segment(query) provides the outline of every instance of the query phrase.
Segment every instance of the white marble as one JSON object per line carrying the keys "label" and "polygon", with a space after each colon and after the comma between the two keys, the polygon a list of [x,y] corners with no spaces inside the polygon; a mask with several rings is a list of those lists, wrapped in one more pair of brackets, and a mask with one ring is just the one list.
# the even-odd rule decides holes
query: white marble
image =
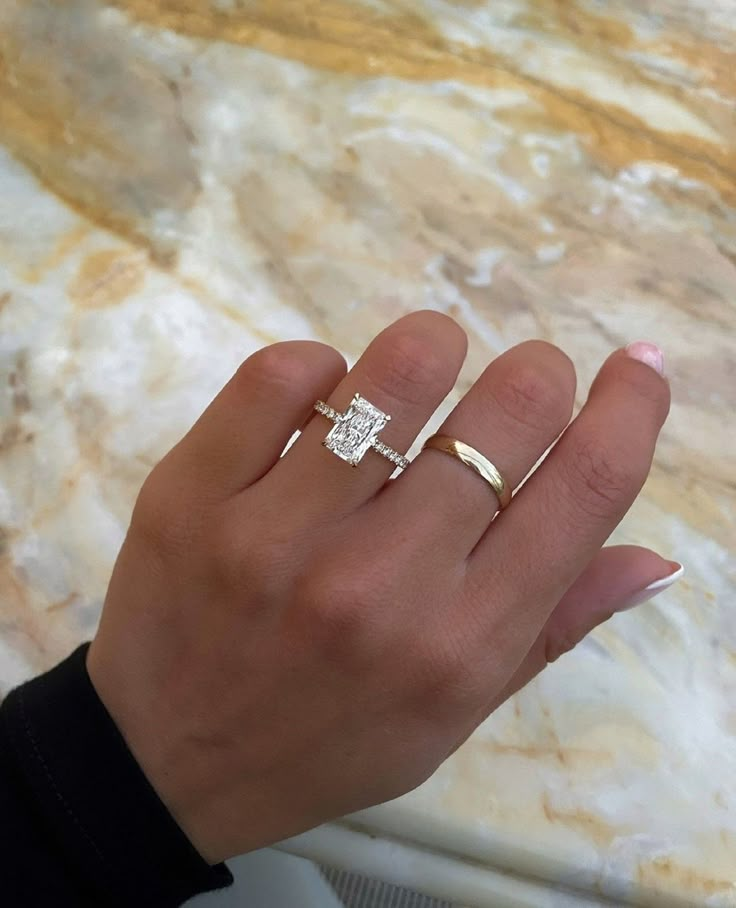
{"label": "white marble", "polygon": [[290,842],[299,853],[344,863],[480,906],[630,903],[645,906],[736,906],[736,673],[734,423],[736,398],[736,0],[439,2],[213,2],[206,0],[74,0],[62,5],[35,0],[6,0],[0,9],[0,691],[52,664],[94,632],[109,575],[139,483],[250,351],[280,338],[313,336],[334,344],[353,360],[379,328],[403,312],[426,305],[456,316],[471,336],[470,354],[450,406],[495,353],[526,337],[541,336],[561,345],[578,365],[581,404],[596,367],[612,348],[640,337],[660,341],[666,352],[674,403],[648,484],[614,539],[651,546],[686,564],[687,578],[655,602],[614,619],[491,717],[427,784],[407,797]]}

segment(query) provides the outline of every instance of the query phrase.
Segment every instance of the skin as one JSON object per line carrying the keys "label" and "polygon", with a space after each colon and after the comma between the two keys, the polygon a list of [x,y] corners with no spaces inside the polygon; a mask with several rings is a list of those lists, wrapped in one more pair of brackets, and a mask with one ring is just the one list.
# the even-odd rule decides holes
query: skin
{"label": "skin", "polygon": [[[485,453],[515,488],[551,444],[552,450],[500,515],[492,489],[465,465],[437,450],[426,450],[394,481],[390,462],[370,451],[355,470],[321,446],[331,423],[311,410],[318,397],[342,411],[357,391],[393,417],[380,437],[398,450],[406,451],[455,382],[466,352],[466,335],[451,318],[420,310],[396,321],[375,338],[349,374],[341,354],[321,343],[297,341],[274,344],[249,356],[183,439],[158,463],[143,484],[111,579],[99,629],[86,658],[91,680],[146,775],[196,848],[211,863],[272,843],[335,817],[399,796],[426,780],[492,710],[647,585],[672,573],[674,565],[653,552],[633,546],[601,548],[643,487],[670,403],[669,383],[653,369],[619,350],[606,359],[578,416],[570,425],[576,382],[574,365],[559,348],[538,340],[520,344],[492,361],[440,428]],[[283,448],[298,427],[303,431],[283,457]]]}

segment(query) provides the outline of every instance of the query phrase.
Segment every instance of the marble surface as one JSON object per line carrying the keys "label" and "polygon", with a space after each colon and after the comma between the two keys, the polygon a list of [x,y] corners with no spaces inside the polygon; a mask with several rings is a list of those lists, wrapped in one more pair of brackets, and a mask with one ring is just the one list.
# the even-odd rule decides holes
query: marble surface
{"label": "marble surface", "polygon": [[[598,364],[612,348],[636,338],[654,339],[666,349],[674,401],[649,482],[614,539],[652,546],[687,566],[687,578],[654,604],[616,618],[496,713],[427,784],[412,795],[316,833],[301,848],[373,865],[369,851],[339,845],[357,837],[431,857],[421,866],[406,858],[402,882],[438,888],[430,868],[449,860],[467,882],[479,868],[511,888],[466,891],[475,905],[542,904],[736,905],[736,671],[734,421],[736,384],[736,0],[464,0],[323,0],[117,0],[5,0],[0,6],[0,691],[50,665],[94,633],[107,581],[139,483],[250,351],[280,338],[313,337],[332,343],[354,360],[374,333],[399,314],[426,305],[451,313],[468,329],[472,347],[454,399],[499,350],[534,335],[563,345],[579,366],[580,403]],[[550,900],[520,902],[524,886]]]}

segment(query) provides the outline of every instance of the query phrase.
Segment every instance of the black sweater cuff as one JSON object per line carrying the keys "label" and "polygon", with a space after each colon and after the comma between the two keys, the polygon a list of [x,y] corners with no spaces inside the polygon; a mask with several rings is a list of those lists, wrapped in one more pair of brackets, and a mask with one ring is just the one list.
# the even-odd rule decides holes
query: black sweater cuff
{"label": "black sweater cuff", "polygon": [[[143,908],[178,906],[193,895],[227,886],[234,880],[225,864],[210,866],[189,841],[147,779],[96,692],[86,670],[86,653],[90,643],[83,643],[56,667],[11,691],[0,707],[0,749],[8,762],[7,775],[0,783],[24,788],[21,796],[14,790],[13,803],[27,806],[22,822],[28,823],[29,814],[45,827],[41,837],[59,851],[47,869],[39,865],[38,872],[58,873],[58,865],[91,894],[91,904]],[[28,906],[37,904],[31,895],[34,883],[28,879]],[[88,904],[81,890],[74,906]],[[5,816],[0,823],[13,823],[14,818]]]}

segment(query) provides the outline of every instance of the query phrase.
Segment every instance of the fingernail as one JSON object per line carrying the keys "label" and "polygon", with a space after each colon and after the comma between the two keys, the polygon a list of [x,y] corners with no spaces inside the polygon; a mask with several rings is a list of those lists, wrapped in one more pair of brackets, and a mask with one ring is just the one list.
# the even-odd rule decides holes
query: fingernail
{"label": "fingernail", "polygon": [[619,612],[631,609],[652,599],[670,587],[682,577],[685,570],[683,565],[678,562],[669,562],[673,570],[666,576],[651,583],[646,587],[641,590],[635,592],[622,603],[616,607],[615,611]]}
{"label": "fingernail", "polygon": [[628,356],[641,362],[651,367],[661,375],[664,375],[664,356],[663,352],[657,345],[650,343],[641,341],[637,341],[628,345],[625,350]]}

